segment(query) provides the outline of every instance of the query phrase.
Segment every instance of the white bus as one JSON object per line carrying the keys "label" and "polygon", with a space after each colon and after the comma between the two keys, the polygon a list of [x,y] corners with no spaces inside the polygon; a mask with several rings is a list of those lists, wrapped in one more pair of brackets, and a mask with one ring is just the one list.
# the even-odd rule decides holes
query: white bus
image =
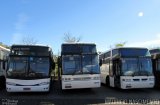
{"label": "white bus", "polygon": [[100,73],[98,55],[96,49],[96,45],[91,43],[63,43],[61,47],[61,79],[62,89],[72,89],[89,88],[96,88],[100,87]]}
{"label": "white bus", "polygon": [[123,89],[143,88],[153,88],[155,83],[152,69],[152,65],[151,56],[149,50],[146,48],[139,48],[125,47],[123,48],[119,48],[113,49],[104,53],[100,54],[100,62],[101,78],[101,82],[111,87],[117,87]]}
{"label": "white bus", "polygon": [[4,88],[5,86],[5,80],[6,72],[7,64],[7,60],[9,53],[10,50],[1,46],[0,47],[0,89]]}
{"label": "white bus", "polygon": [[9,57],[8,68],[6,74],[6,88],[7,92],[48,92],[50,91],[51,81],[51,70],[54,69],[54,65],[53,56],[51,48],[47,46],[33,45],[12,45]]}

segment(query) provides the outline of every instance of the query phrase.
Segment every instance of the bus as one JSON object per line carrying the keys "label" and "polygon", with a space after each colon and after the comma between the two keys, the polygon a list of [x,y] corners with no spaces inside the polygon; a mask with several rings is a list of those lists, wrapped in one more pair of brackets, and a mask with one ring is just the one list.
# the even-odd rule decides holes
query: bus
{"label": "bus", "polygon": [[115,48],[101,54],[100,55],[100,64],[101,78],[101,82],[111,87],[114,87],[122,89],[126,89],[143,88],[153,88],[155,83],[154,78],[154,76],[152,70],[152,65],[151,56],[149,50],[146,48],[142,48],[126,47],[122,47],[120,48]]}
{"label": "bus", "polygon": [[5,86],[5,82],[6,72],[7,64],[7,60],[10,50],[2,46],[0,46],[0,89],[3,89]]}
{"label": "bus", "polygon": [[51,72],[53,68],[54,70],[54,65],[53,54],[51,48],[47,46],[41,45],[12,45],[11,48],[9,56],[8,65],[8,67],[6,73],[6,88],[7,92],[49,92],[52,81],[51,83],[52,78],[51,77]]}
{"label": "bus", "polygon": [[61,80],[62,90],[69,89],[74,89],[91,88],[96,88],[100,87],[100,70],[99,65],[98,54],[96,48],[96,44],[92,43],[63,43],[61,46],[61,55],[60,59],[61,59],[60,65],[61,69]]}
{"label": "bus", "polygon": [[154,48],[156,49],[151,49],[150,52],[152,57],[153,71],[155,78],[155,87],[156,87],[160,88],[160,49],[158,48]]}

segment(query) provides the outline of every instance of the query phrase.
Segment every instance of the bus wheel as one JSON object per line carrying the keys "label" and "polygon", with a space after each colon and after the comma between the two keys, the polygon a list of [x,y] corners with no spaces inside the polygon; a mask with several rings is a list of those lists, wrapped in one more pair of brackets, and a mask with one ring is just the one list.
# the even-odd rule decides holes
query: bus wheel
{"label": "bus wheel", "polygon": [[4,89],[5,88],[5,84],[6,80],[5,82],[5,78],[6,77],[2,76],[0,78],[0,89]]}
{"label": "bus wheel", "polygon": [[106,78],[106,86],[110,86],[109,77],[108,75]]}

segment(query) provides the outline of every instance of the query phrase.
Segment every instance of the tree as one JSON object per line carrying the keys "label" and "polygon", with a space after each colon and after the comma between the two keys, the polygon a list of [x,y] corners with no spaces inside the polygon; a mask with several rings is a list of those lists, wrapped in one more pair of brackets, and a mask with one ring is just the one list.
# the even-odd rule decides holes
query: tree
{"label": "tree", "polygon": [[72,36],[68,31],[68,33],[64,33],[64,41],[68,43],[71,43],[80,42],[81,38],[82,37],[76,37]]}
{"label": "tree", "polygon": [[123,42],[115,44],[115,48],[124,47],[126,43],[127,42]]}
{"label": "tree", "polygon": [[22,38],[22,44],[29,45],[34,45],[38,43],[36,42],[39,42],[32,37],[26,36]]}

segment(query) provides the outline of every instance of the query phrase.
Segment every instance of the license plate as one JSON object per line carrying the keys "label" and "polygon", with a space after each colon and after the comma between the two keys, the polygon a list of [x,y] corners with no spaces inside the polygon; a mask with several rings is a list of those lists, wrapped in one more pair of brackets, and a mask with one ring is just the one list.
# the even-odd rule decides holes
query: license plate
{"label": "license plate", "polygon": [[71,88],[73,86],[65,86],[65,88]]}
{"label": "license plate", "polygon": [[29,88],[23,88],[23,90],[32,90]]}

